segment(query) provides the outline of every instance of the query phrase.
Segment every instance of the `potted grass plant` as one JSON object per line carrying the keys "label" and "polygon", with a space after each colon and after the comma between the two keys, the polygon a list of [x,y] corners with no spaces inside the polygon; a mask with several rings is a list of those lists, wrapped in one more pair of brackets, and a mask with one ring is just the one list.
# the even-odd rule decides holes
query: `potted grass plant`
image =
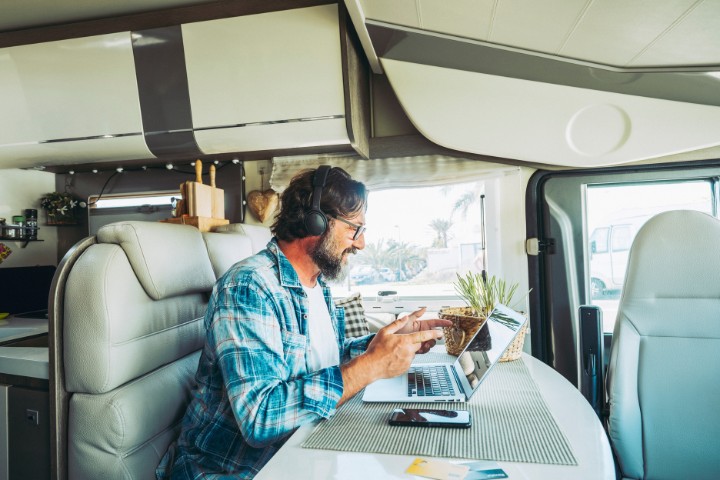
{"label": "potted grass plant", "polygon": [[[495,276],[487,276],[485,272],[480,273],[468,272],[463,276],[457,273],[457,279],[454,285],[456,292],[465,302],[467,306],[446,308],[439,310],[439,317],[453,321],[453,326],[444,328],[445,343],[447,352],[452,355],[459,355],[473,336],[484,324],[497,303],[513,308],[518,302],[513,303],[519,284],[515,283],[509,283],[503,279]],[[516,339],[501,360],[505,361],[518,359],[522,349],[526,327],[522,328]],[[487,335],[485,349],[489,350],[491,339]]]}

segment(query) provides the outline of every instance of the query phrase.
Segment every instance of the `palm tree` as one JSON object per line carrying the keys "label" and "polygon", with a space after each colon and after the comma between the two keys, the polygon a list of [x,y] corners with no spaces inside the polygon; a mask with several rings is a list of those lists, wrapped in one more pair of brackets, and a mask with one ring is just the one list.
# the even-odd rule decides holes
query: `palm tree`
{"label": "palm tree", "polygon": [[360,260],[362,264],[370,265],[376,269],[383,267],[388,266],[387,249],[385,245],[385,240],[384,238],[375,243],[367,243],[364,248],[364,249],[357,253],[358,260]]}
{"label": "palm tree", "polygon": [[453,223],[451,219],[434,219],[429,223],[430,228],[435,231],[436,237],[434,241],[432,246],[438,248],[447,248],[448,244],[449,234],[449,229],[452,227]]}
{"label": "palm tree", "polygon": [[455,202],[452,213],[459,212],[465,218],[468,210],[471,205],[479,201],[482,194],[484,194],[484,188],[480,188],[480,181],[473,184],[472,189],[463,192]]}
{"label": "palm tree", "polygon": [[389,268],[397,269],[402,280],[411,277],[427,265],[427,256],[425,251],[419,247],[405,242],[390,240],[388,243],[387,255],[391,263]]}

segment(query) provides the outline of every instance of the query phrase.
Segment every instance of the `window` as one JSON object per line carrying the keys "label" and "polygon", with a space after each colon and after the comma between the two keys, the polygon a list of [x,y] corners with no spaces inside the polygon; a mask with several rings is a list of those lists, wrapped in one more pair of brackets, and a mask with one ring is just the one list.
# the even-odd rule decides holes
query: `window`
{"label": "window", "polygon": [[484,265],[483,230],[481,208],[484,183],[480,181],[445,186],[398,188],[370,191],[366,216],[365,248],[349,259],[349,274],[342,284],[333,287],[335,295],[342,294],[343,290],[360,292],[364,298],[377,296],[379,292],[392,292],[404,298],[415,297],[426,300],[434,298],[455,299],[456,295],[453,285],[457,273],[462,274],[469,270],[480,272]]}
{"label": "window", "polygon": [[129,220],[150,221],[158,221],[171,217],[175,202],[182,197],[179,191],[160,191],[156,192],[142,192],[122,194],[113,194],[91,195],[88,202],[88,226],[90,235],[94,235],[99,228],[110,223]]}
{"label": "window", "polygon": [[684,181],[672,182],[667,181],[620,185],[589,185],[587,189],[587,223],[589,232],[589,267],[590,303],[599,306],[603,311],[603,328],[605,332],[612,332],[624,281],[630,248],[637,232],[648,219],[661,212],[670,210],[689,209],[712,213],[712,185],[710,181]]}

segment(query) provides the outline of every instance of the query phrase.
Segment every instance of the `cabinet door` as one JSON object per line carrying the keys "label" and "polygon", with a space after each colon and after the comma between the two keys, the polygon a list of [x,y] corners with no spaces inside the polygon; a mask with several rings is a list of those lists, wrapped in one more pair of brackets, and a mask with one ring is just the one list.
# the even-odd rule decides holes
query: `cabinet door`
{"label": "cabinet door", "polygon": [[182,26],[193,121],[197,141],[203,151],[210,153],[238,150],[246,151],[318,145],[348,143],[345,119],[340,35],[337,5],[320,6],[195,23]]}
{"label": "cabinet door", "polygon": [[5,48],[0,50],[0,103],[3,107],[3,114],[0,118],[0,165],[4,168],[16,166],[29,166],[39,157],[49,158],[48,163],[77,163],[84,160],[151,157],[143,139],[139,99],[132,50],[130,32],[119,33]]}
{"label": "cabinet door", "polygon": [[49,394],[47,390],[40,390],[14,386],[9,388],[8,403],[8,438],[12,440],[8,447],[9,479],[13,480],[50,478],[50,459]]}

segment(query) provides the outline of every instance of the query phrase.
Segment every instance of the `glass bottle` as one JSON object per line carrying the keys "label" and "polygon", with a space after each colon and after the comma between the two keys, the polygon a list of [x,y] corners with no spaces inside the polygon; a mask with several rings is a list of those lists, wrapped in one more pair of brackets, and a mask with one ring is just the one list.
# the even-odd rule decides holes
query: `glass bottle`
{"label": "glass bottle", "polygon": [[26,239],[35,240],[37,239],[38,226],[37,219],[37,209],[27,209],[24,211],[25,215],[25,225],[24,230]]}
{"label": "glass bottle", "polygon": [[14,226],[19,228],[10,229],[14,232],[13,238],[21,239],[25,237],[24,227],[25,217],[21,215],[12,216],[12,222]]}

